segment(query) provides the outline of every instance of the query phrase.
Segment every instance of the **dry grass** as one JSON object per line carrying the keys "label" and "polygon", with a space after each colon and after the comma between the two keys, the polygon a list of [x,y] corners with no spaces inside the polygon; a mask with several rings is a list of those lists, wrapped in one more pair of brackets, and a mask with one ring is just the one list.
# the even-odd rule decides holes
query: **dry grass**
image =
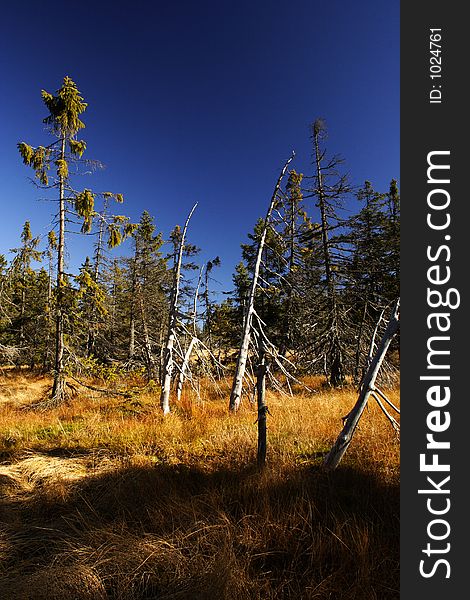
{"label": "dry grass", "polygon": [[[268,467],[260,473],[255,466],[256,410],[247,401],[236,416],[227,414],[228,383],[221,393],[210,385],[204,386],[200,401],[188,392],[167,418],[161,416],[155,391],[131,400],[105,397],[86,391],[64,407],[45,412],[24,409],[39,399],[49,384],[48,379],[7,371],[0,376],[0,589],[5,599],[51,600],[238,599],[335,599],[380,600],[398,598],[399,445],[385,417],[371,404],[338,471],[328,475],[321,471],[322,454],[330,447],[341,427],[341,419],[355,402],[354,390],[329,391],[322,388],[320,378],[309,378],[312,395],[297,389],[294,398],[269,393]],[[398,403],[398,390],[390,391],[391,400]]]}

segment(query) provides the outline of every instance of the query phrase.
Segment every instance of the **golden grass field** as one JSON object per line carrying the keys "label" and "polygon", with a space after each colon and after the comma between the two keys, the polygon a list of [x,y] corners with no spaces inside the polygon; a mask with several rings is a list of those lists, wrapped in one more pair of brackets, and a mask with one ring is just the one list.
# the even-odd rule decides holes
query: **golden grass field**
{"label": "golden grass field", "polygon": [[[157,600],[316,599],[383,600],[399,598],[399,440],[373,399],[338,470],[328,474],[321,470],[322,458],[341,430],[341,419],[356,401],[354,388],[335,391],[324,388],[320,377],[306,380],[313,393],[297,388],[292,398],[268,391],[268,466],[261,472],[256,466],[256,408],[245,399],[237,415],[228,414],[229,383],[202,386],[201,398],[188,391],[165,418],[160,414],[158,390],[148,390],[130,399],[106,396],[84,389],[64,407],[45,411],[30,408],[48,391],[50,378],[5,368],[0,374],[0,598],[4,600]],[[392,402],[399,403],[398,389],[387,391]]]}

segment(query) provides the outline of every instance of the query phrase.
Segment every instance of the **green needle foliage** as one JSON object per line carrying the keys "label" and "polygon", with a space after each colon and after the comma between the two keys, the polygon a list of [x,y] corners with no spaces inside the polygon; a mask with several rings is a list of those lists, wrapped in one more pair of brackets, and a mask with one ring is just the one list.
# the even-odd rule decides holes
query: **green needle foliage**
{"label": "green needle foliage", "polygon": [[[61,403],[65,397],[64,361],[65,345],[65,299],[67,295],[68,279],[65,275],[65,225],[67,214],[69,223],[78,216],[81,221],[81,232],[89,235],[92,231],[94,219],[99,219],[99,238],[101,244],[104,230],[108,233],[107,247],[112,248],[118,245],[128,236],[132,234],[133,228],[126,217],[110,217],[105,210],[98,213],[95,206],[98,194],[89,189],[76,190],[72,187],[70,166],[74,165],[74,172],[78,170],[87,146],[85,141],[76,139],[78,132],[86,127],[80,116],[86,111],[87,105],[73,80],[66,75],[61,86],[54,95],[42,89],[42,99],[49,113],[43,120],[49,133],[56,139],[47,146],[40,145],[35,147],[23,141],[17,145],[24,164],[33,169],[41,187],[58,191],[59,208],[58,215],[58,235],[49,246],[49,253],[57,251],[57,278],[55,294],[56,322],[54,371],[54,383],[52,391],[52,403],[57,405]],[[105,206],[110,199],[123,203],[123,195],[106,192],[101,195]]]}

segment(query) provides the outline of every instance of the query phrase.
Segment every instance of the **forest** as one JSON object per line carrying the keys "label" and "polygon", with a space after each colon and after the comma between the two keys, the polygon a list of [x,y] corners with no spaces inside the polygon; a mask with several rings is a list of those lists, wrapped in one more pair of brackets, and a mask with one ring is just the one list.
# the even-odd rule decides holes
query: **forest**
{"label": "forest", "polygon": [[[17,152],[41,197],[51,200],[54,227],[39,236],[33,215],[18,233],[18,245],[0,256],[0,516],[1,581],[10,598],[113,598],[125,600],[149,598],[398,598],[399,356],[399,283],[400,193],[392,172],[388,189],[377,191],[370,180],[356,187],[342,157],[327,150],[327,123],[314,116],[309,132],[312,158],[308,173],[295,170],[295,151],[280,157],[278,177],[259,201],[259,217],[240,242],[240,260],[232,277],[232,288],[221,293],[213,285],[225,251],[202,263],[199,248],[191,242],[191,220],[204,199],[183,215],[169,202],[162,210],[173,211],[175,226],[171,231],[158,231],[158,215],[144,210],[136,223],[126,215],[126,198],[118,191],[99,192],[83,187],[84,173],[99,169],[82,137],[87,104],[73,80],[67,76],[55,94],[42,90],[45,117],[28,141],[19,140]],[[70,236],[83,237],[84,256],[68,254]],[[355,438],[340,468],[336,468],[354,433]]]}

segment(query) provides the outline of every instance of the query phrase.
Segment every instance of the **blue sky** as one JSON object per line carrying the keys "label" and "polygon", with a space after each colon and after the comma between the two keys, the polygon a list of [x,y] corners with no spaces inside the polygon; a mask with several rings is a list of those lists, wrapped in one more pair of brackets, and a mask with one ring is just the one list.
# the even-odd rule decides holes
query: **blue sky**
{"label": "blue sky", "polygon": [[[73,78],[89,105],[83,116],[86,126],[81,137],[88,142],[87,157],[101,160],[107,168],[75,185],[124,193],[126,202],[119,210],[137,221],[144,208],[154,215],[157,227],[167,237],[174,224],[182,224],[195,200],[199,203],[190,227],[189,240],[201,247],[200,262],[219,256],[223,263],[216,276],[222,289],[230,289],[233,268],[240,259],[240,246],[258,218],[264,215],[280,168],[294,148],[297,155],[292,167],[307,174],[312,173],[309,125],[318,115],[326,119],[329,130],[327,145],[329,152],[342,155],[355,186],[369,178],[378,191],[387,191],[391,178],[399,178],[399,2],[330,0],[254,1],[131,1],[62,3],[57,1],[4,3],[1,8],[0,63],[2,73],[0,159],[2,219],[0,223],[0,254],[17,245],[23,222],[29,218],[34,235],[47,234],[54,204],[37,201],[43,194],[28,181],[30,174],[17,153],[16,143],[23,140],[35,145],[49,142],[41,121],[46,114],[39,90],[57,91],[65,74]],[[69,241],[70,269],[75,269],[90,251],[88,243],[75,236]]]}

